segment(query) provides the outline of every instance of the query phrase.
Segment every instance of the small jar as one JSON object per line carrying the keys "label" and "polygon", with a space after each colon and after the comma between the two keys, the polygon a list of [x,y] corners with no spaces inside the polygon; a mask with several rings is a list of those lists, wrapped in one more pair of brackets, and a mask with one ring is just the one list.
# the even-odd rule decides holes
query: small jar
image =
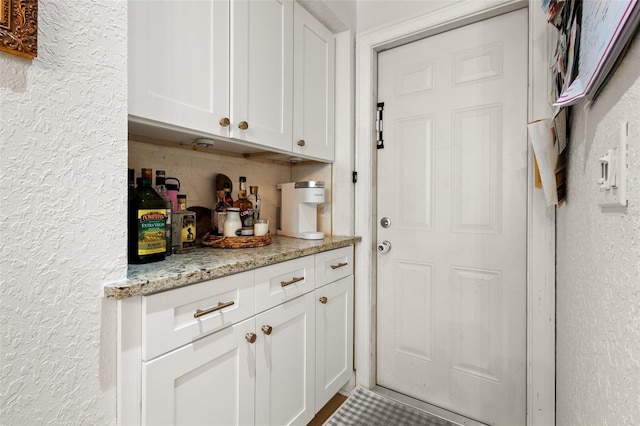
{"label": "small jar", "polygon": [[224,237],[233,237],[237,236],[236,231],[240,230],[242,227],[239,214],[240,208],[228,207],[227,212],[226,218],[224,224]]}
{"label": "small jar", "polygon": [[186,211],[187,209],[187,200],[186,202],[187,196],[184,194],[178,194],[177,197],[178,207],[178,211]]}

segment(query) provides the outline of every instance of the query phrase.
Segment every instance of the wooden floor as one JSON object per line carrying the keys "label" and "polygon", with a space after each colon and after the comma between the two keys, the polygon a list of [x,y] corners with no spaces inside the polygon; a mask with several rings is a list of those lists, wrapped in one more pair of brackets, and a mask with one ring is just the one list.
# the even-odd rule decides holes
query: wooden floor
{"label": "wooden floor", "polygon": [[320,426],[338,409],[347,398],[347,397],[342,395],[338,393],[324,406],[308,424],[308,426]]}

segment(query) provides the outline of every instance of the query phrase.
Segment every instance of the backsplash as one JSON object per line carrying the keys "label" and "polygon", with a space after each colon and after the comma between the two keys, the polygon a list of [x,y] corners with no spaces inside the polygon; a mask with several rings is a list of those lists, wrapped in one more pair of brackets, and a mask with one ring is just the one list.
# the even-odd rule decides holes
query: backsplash
{"label": "backsplash", "polygon": [[229,177],[233,184],[232,197],[237,200],[239,176],[247,176],[247,187],[257,184],[262,201],[261,217],[270,220],[270,232],[276,233],[276,212],[278,200],[276,184],[294,181],[311,180],[321,180],[325,182],[325,202],[318,210],[318,229],[326,234],[331,234],[331,165],[319,163],[303,163],[290,165],[279,161],[260,159],[248,159],[146,143],[129,140],[128,167],[136,170],[136,177],[140,176],[140,169],[144,167],[152,168],[154,176],[157,169],[166,170],[166,177],[177,177],[181,184],[180,193],[187,194],[187,206],[199,206],[213,208],[216,202],[215,187],[215,176],[220,173]]}

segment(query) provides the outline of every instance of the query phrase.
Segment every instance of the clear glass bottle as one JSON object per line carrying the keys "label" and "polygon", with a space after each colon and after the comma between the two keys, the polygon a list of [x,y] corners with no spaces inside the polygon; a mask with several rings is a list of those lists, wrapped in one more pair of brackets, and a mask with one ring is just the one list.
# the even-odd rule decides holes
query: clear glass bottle
{"label": "clear glass bottle", "polygon": [[259,195],[258,194],[258,186],[250,186],[250,195],[246,198],[252,203],[253,207],[253,212],[254,222],[260,219],[260,213],[261,199]]}
{"label": "clear glass bottle", "polygon": [[129,200],[128,213],[128,263],[145,263],[164,260],[166,255],[166,204],[162,197],[152,188],[152,169],[143,168],[140,183]]}
{"label": "clear glass bottle", "polygon": [[220,189],[217,193],[218,200],[214,209],[213,214],[213,223],[214,231],[215,235],[221,236],[224,235],[224,224],[226,216],[227,208],[231,207],[225,200],[225,191]]}
{"label": "clear glass bottle", "polygon": [[187,209],[187,194],[177,194],[178,206],[178,211],[174,212],[173,221],[173,252],[177,254],[189,253],[196,248],[196,213]]}

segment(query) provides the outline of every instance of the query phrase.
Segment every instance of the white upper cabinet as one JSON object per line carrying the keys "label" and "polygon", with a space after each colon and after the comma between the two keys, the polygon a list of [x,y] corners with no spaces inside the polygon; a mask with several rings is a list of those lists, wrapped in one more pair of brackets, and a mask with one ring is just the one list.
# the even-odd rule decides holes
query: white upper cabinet
{"label": "white upper cabinet", "polygon": [[[334,68],[335,43],[333,34],[293,0],[130,0],[128,11],[129,120],[134,130],[151,127],[156,130],[142,130],[141,135],[180,142],[190,137],[219,137],[228,145],[238,147],[238,152],[247,147],[332,162],[334,158]],[[172,133],[178,133],[183,139],[175,139]]]}
{"label": "white upper cabinet", "polygon": [[200,1],[155,1],[142,0],[128,2],[128,67],[129,73],[128,112],[132,120],[148,120],[226,137],[230,134],[228,128],[220,124],[220,120],[229,116],[229,2],[216,0]]}
{"label": "white upper cabinet", "polygon": [[293,72],[293,2],[289,0],[263,0],[259,1],[233,0],[231,4],[232,30],[231,69],[231,137],[287,151],[291,150],[292,132]]}
{"label": "white upper cabinet", "polygon": [[333,34],[296,2],[294,10],[294,103],[293,152],[303,155],[329,161],[334,161],[334,71],[335,41]]}

